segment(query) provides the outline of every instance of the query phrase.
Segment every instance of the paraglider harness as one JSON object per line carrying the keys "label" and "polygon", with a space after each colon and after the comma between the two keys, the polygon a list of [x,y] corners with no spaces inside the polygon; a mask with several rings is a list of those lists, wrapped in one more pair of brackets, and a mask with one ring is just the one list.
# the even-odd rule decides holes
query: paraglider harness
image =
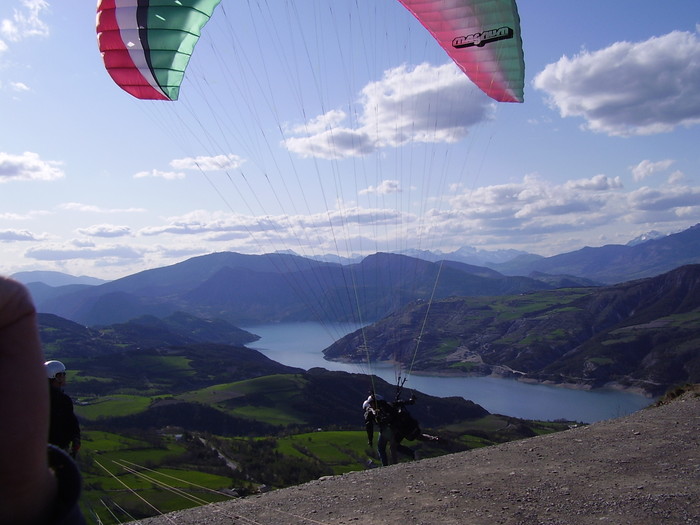
{"label": "paraglider harness", "polygon": [[393,422],[397,413],[396,407],[392,404],[382,399],[375,399],[373,410],[373,418],[375,422],[381,426],[389,425]]}
{"label": "paraglider harness", "polygon": [[365,411],[365,423],[371,428],[372,424],[375,423],[382,427],[390,425],[394,431],[398,440],[404,439],[415,440],[421,433],[420,427],[418,421],[411,415],[405,405],[415,404],[416,397],[413,392],[407,401],[400,400],[406,378],[399,377],[396,388],[396,394],[393,402],[388,402],[376,396],[373,391],[371,395],[372,401]]}
{"label": "paraglider harness", "polygon": [[393,424],[398,442],[402,439],[415,440],[421,434],[421,430],[418,421],[411,415],[405,405],[415,404],[416,398],[415,393],[412,392],[408,400],[404,402],[400,400],[406,378],[398,377],[395,400],[393,405],[395,412]]}

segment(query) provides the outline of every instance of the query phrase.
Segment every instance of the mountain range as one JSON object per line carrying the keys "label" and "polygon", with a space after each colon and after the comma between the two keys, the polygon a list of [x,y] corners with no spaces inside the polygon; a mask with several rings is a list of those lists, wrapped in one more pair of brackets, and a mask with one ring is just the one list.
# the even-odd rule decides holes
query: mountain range
{"label": "mountain range", "polygon": [[286,254],[246,255],[235,253],[217,253],[195,258],[167,267],[145,271],[97,286],[73,285],[55,288],[39,283],[29,283],[38,311],[54,314],[90,326],[118,323],[144,315],[163,317],[182,311],[205,318],[219,318],[240,325],[288,321],[370,322],[379,319],[414,300],[455,295],[499,295],[551,288],[550,284],[528,277],[502,275],[490,269],[453,262],[435,263],[396,254],[377,254],[367,257],[360,263],[346,266],[321,262]]}
{"label": "mountain range", "polygon": [[97,285],[109,282],[105,280],[87,276],[75,276],[56,271],[24,271],[13,274],[12,278],[18,281],[26,284],[31,283],[42,283],[50,287],[57,287],[71,285]]}
{"label": "mountain range", "polygon": [[482,266],[451,260],[432,261],[400,254],[377,253],[352,264],[327,263],[290,254],[247,255],[225,252],[196,257],[170,266],[143,271],[117,280],[98,284],[72,284],[56,286],[30,281],[32,277],[46,277],[42,274],[17,274],[17,278],[28,284],[39,311],[58,315],[85,325],[107,325],[146,315],[162,318],[179,311],[206,318],[219,318],[240,325],[288,321],[328,321],[366,323],[376,321],[413,301],[460,296],[497,296],[560,288],[620,283],[631,279],[655,276],[686,264],[700,263],[700,224],[680,233],[630,244],[589,248],[545,258],[520,253],[508,261]]}
{"label": "mountain range", "polygon": [[[402,250],[396,253],[435,262],[443,260],[449,260],[479,266],[491,267],[502,263],[506,263],[516,258],[537,260],[545,258],[543,257],[519,250],[512,249],[486,250],[470,246],[463,246],[456,250],[449,252],[414,249]],[[328,254],[311,257],[316,260],[344,264],[350,264],[360,262],[363,257],[358,255],[347,257],[340,257],[336,255]],[[659,239],[667,236],[655,230],[653,230],[638,236],[627,242],[625,246],[634,246],[650,240]],[[292,250],[285,253],[296,254]]]}
{"label": "mountain range", "polygon": [[687,264],[694,264],[700,262],[700,223],[690,228],[675,234],[643,241],[638,240],[626,245],[608,245],[595,248],[587,247],[571,252],[544,258],[534,258],[530,256],[521,256],[504,263],[494,264],[489,266],[507,275],[531,275],[534,271],[552,275],[565,274],[583,277],[605,284],[612,284],[661,274]]}
{"label": "mountain range", "polygon": [[[453,257],[428,261],[430,254],[376,254],[349,265],[308,259],[292,254],[248,255],[219,252],[107,282],[75,281],[60,275],[26,273],[15,276],[29,286],[37,305],[42,342],[47,358],[64,359],[71,372],[70,392],[76,395],[87,438],[128,432],[144,436],[163,429],[194,434],[193,442],[206,445],[210,435],[237,435],[231,443],[260,442],[241,438],[323,428],[358,428],[358,402],[367,395],[368,376],[315,369],[306,371],[277,363],[245,346],[258,338],[237,326],[284,321],[361,321],[365,328],[336,342],[324,352],[327,358],[349,360],[359,357],[401,362],[414,372],[493,375],[586,388],[613,386],[633,388],[655,396],[676,384],[700,380],[700,229],[699,225],[679,234],[617,246],[589,248],[548,258],[519,253],[502,254],[502,259],[478,266]],[[419,393],[419,401],[411,411],[427,430],[437,429],[441,441],[421,447],[420,454],[436,455],[490,443],[531,436],[544,430],[542,425],[490,414],[478,405],[460,398],[435,398]],[[254,471],[243,462],[258,454],[231,455],[242,478]],[[386,397],[398,388],[378,379],[371,386]],[[280,454],[265,464],[282,463]],[[91,478],[88,490],[101,486]],[[363,432],[360,438],[359,451],[366,444]],[[192,456],[181,459],[193,468]]]}
{"label": "mountain range", "polygon": [[[376,323],[365,329],[371,343],[348,336],[325,351],[329,359],[356,360],[358,351],[369,352],[373,359],[411,361],[418,371],[509,374],[530,380],[598,386],[611,382],[656,393],[678,381],[700,379],[696,354],[700,324],[696,297],[700,258],[700,224],[677,234],[621,245],[590,248],[546,258],[520,254],[509,261],[485,267],[450,260],[432,261],[400,254],[377,253],[353,264],[327,263],[290,254],[247,255],[225,252],[196,257],[170,266],[148,270],[106,283],[52,286],[36,281],[28,284],[40,312],[56,315],[85,327],[110,326],[135,321],[155,339],[164,326],[179,326],[178,336],[204,335],[195,341],[246,343],[257,337],[237,330],[237,326],[296,321]],[[407,342],[418,339],[426,350],[411,358]],[[223,335],[213,340],[213,331]]]}
{"label": "mountain range", "polygon": [[518,379],[591,388],[615,385],[659,395],[673,385],[700,380],[700,265],[688,265],[659,276],[602,287],[557,289],[503,297],[453,297],[431,302],[416,302],[370,326],[341,338],[323,352],[326,358],[347,361],[398,361],[416,371],[438,373],[460,373],[514,377]]}

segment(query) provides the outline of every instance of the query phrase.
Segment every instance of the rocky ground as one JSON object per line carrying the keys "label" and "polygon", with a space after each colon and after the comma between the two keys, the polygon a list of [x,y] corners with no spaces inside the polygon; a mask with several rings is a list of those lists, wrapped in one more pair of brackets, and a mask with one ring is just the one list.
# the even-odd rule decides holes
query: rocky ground
{"label": "rocky ground", "polygon": [[321,524],[430,524],[523,524],[700,524],[700,394],[696,390],[664,405],[644,410],[623,418],[601,422],[559,433],[451,455],[322,479],[302,485],[261,495],[169,514],[140,521],[149,525],[173,524],[298,525]]}

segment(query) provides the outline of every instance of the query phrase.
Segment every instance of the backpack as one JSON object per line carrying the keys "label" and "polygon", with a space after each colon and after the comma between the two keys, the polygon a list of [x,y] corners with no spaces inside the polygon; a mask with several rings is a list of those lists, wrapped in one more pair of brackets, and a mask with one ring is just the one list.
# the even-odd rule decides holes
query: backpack
{"label": "backpack", "polygon": [[414,418],[411,415],[405,407],[400,407],[396,412],[394,419],[393,424],[397,437],[398,437],[410,440],[415,440],[421,433],[418,421]]}
{"label": "backpack", "polygon": [[374,410],[374,414],[375,420],[378,424],[383,425],[391,424],[394,420],[397,413],[397,409],[391,404],[386,401],[382,400],[376,400],[376,406]]}

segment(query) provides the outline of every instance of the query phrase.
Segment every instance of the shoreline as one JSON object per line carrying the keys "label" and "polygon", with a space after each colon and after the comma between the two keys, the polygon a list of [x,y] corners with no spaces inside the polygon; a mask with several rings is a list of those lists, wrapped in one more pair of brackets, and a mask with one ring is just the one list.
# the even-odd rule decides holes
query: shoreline
{"label": "shoreline", "polygon": [[[607,391],[611,390],[639,395],[652,400],[657,398],[664,394],[657,394],[637,384],[628,385],[615,381],[610,381],[601,386],[592,386],[588,381],[573,381],[557,382],[549,380],[540,380],[527,375],[523,372],[498,367],[504,372],[493,370],[489,373],[473,373],[449,371],[417,370],[412,370],[411,375],[430,377],[492,377],[506,379],[510,379],[527,384],[550,386],[574,390],[593,391]],[[323,358],[327,361],[348,364],[357,364],[357,362],[349,359],[329,359]],[[401,363],[392,361],[382,361],[374,364],[394,366]]]}

